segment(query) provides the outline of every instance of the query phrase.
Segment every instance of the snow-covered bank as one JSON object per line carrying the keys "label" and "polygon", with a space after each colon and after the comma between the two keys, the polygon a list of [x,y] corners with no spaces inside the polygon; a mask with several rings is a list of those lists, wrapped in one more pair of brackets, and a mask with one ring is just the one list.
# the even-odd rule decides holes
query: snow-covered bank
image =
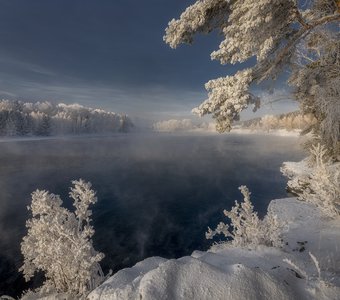
{"label": "snow-covered bank", "polygon": [[287,183],[287,190],[292,193],[292,194],[297,195],[303,192],[303,190],[309,183],[310,174],[313,172],[313,168],[308,165],[308,160],[307,158],[299,162],[284,162],[281,168],[280,169],[284,176],[288,178],[289,180]]}
{"label": "snow-covered bank", "polygon": [[[225,133],[225,135],[229,135],[233,134],[238,135],[261,135],[270,136],[293,137],[299,137],[301,132],[301,130],[293,130],[289,131],[284,129],[280,129],[267,131],[261,130],[255,130],[240,128],[234,128],[230,131],[232,132]],[[223,133],[219,133],[215,130],[213,129],[195,128],[195,129],[175,131],[155,131],[156,133],[161,134],[176,134],[180,135],[197,134],[223,135]]]}
{"label": "snow-covered bank", "polygon": [[327,299],[332,300],[339,299],[340,291],[340,227],[340,220],[329,219],[317,208],[311,204],[299,201],[294,198],[272,200],[267,210],[272,210],[285,225],[284,244],[283,249],[278,249],[261,246],[254,249],[228,247],[224,245],[216,246],[207,252],[196,251],[190,256],[169,260],[157,257],[149,258],[137,264],[133,267],[121,270],[111,277],[89,295],[89,299],[229,299],[235,300],[254,299]]}
{"label": "snow-covered bank", "polygon": [[296,137],[300,136],[301,130],[291,130],[289,131],[285,129],[276,129],[268,131],[262,130],[255,130],[240,128],[235,128],[233,129],[232,129],[231,133],[240,134],[251,134],[266,135],[281,136],[285,136],[289,137],[292,136]]}

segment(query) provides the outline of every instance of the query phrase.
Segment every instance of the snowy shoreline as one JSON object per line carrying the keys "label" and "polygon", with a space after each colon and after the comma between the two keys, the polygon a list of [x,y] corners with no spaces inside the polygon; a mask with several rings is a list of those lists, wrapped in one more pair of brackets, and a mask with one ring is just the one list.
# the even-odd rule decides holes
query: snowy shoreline
{"label": "snowy shoreline", "polygon": [[0,137],[0,143],[19,142],[39,141],[52,140],[70,140],[74,139],[91,138],[98,138],[107,137],[107,138],[124,136],[127,134],[131,135],[135,133],[126,133],[120,132],[122,133],[110,133],[104,134],[106,133],[96,134],[89,134],[67,135],[62,135],[40,136],[26,136],[20,137],[16,136],[10,137]]}
{"label": "snowy shoreline", "polygon": [[301,130],[293,130],[289,131],[284,129],[279,129],[267,131],[259,130],[244,129],[240,128],[234,128],[236,129],[232,129],[231,133],[240,134],[245,134],[264,135],[269,135],[287,137],[299,137],[301,132]]}
{"label": "snowy shoreline", "polygon": [[259,135],[270,136],[293,137],[299,137],[301,132],[301,130],[296,130],[288,131],[284,129],[272,130],[268,131],[258,130],[245,129],[239,128],[233,128],[230,132],[226,133],[219,133],[216,131],[212,130],[198,129],[187,130],[167,131],[154,131],[155,133],[160,134],[175,134],[182,135],[191,134],[195,134],[200,135],[198,134],[220,135],[233,135],[231,134],[240,135]]}
{"label": "snowy shoreline", "polygon": [[184,131],[177,131],[173,132],[161,131],[156,132],[154,131],[148,131],[141,133],[136,132],[122,133],[112,133],[90,134],[68,135],[37,136],[24,136],[20,137],[16,136],[10,137],[0,137],[0,143],[21,142],[37,141],[52,140],[67,140],[87,138],[106,138],[126,136],[137,136],[142,134],[161,135],[220,135],[218,136],[227,135],[258,135],[269,136],[292,137],[300,137],[300,131],[273,130],[268,132],[262,131],[255,131],[247,129],[234,129],[229,133],[222,134],[215,131],[209,131],[205,130],[195,129],[196,130]]}
{"label": "snowy shoreline", "polygon": [[267,210],[272,210],[285,225],[285,231],[283,235],[284,245],[282,249],[260,246],[252,249],[218,245],[206,252],[194,251],[191,256],[187,256],[177,259],[166,259],[158,257],[147,258],[131,268],[123,269],[112,276],[90,294],[88,298],[92,300],[117,299],[231,299],[235,300],[248,299],[336,299],[340,293],[340,282],[339,278],[340,262],[340,254],[337,250],[340,246],[340,221],[326,217],[315,205],[300,201],[295,198],[272,200]]}

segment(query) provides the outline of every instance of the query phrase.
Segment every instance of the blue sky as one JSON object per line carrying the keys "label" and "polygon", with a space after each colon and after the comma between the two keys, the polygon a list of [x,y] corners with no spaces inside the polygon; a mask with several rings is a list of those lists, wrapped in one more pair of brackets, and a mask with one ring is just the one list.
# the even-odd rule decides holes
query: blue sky
{"label": "blue sky", "polygon": [[[175,50],[170,49],[162,40],[167,23],[173,18],[177,18],[184,9],[194,1],[183,0],[97,0],[0,0],[0,97],[5,98],[35,101],[47,100],[70,103],[76,102],[85,105],[125,113],[145,119],[156,120],[191,116],[189,111],[207,97],[203,84],[210,79],[234,73],[240,66],[222,66],[216,61],[210,61],[210,53],[218,47],[220,39],[217,34],[197,38],[192,46],[184,45]],[[276,113],[294,109],[290,102],[282,101],[277,105],[264,107],[264,113]],[[279,94],[286,94],[283,84],[277,86]],[[260,92],[269,99],[266,93]]]}

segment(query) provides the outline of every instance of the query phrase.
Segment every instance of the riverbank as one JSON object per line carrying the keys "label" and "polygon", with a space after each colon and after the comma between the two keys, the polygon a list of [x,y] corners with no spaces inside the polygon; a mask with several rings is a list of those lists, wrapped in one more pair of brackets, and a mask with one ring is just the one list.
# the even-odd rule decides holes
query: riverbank
{"label": "riverbank", "polygon": [[92,300],[117,299],[231,299],[235,300],[252,299],[336,299],[340,293],[340,254],[338,250],[340,246],[340,220],[328,218],[317,208],[311,204],[299,201],[295,198],[272,200],[268,208],[276,214],[279,220],[285,224],[283,236],[284,246],[280,249],[262,246],[252,249],[239,248],[222,245],[215,246],[207,252],[196,251],[190,256],[169,260],[158,257],[147,258],[131,268],[124,269],[116,273],[90,294],[88,298]]}

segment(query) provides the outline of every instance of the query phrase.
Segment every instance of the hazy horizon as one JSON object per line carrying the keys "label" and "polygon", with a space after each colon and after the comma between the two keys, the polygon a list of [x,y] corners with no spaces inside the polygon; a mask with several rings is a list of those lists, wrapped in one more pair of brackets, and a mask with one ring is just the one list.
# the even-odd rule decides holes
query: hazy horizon
{"label": "hazy horizon", "polygon": [[[143,122],[150,122],[174,118],[198,118],[191,115],[190,111],[208,97],[203,85],[211,79],[232,74],[240,68],[254,63],[253,59],[243,64],[222,66],[216,61],[210,61],[210,53],[219,47],[220,37],[216,34],[209,36],[199,36],[192,46],[184,45],[173,51],[163,41],[164,31],[169,21],[174,17],[178,17],[181,11],[193,2],[187,0],[165,1],[147,0],[140,3],[132,0],[95,2],[87,0],[66,1],[40,0],[32,2],[21,0],[13,0],[0,2],[0,34],[2,42],[0,49],[0,98],[13,99],[28,101],[50,101],[80,104],[126,114]],[[271,95],[263,90],[268,84],[256,89],[256,94],[262,94],[265,103],[277,98],[287,99],[289,92],[283,80],[279,80]],[[270,113],[275,114],[294,110],[298,107],[288,99],[266,105],[256,116]],[[252,114],[245,111],[242,118],[251,118]]]}

